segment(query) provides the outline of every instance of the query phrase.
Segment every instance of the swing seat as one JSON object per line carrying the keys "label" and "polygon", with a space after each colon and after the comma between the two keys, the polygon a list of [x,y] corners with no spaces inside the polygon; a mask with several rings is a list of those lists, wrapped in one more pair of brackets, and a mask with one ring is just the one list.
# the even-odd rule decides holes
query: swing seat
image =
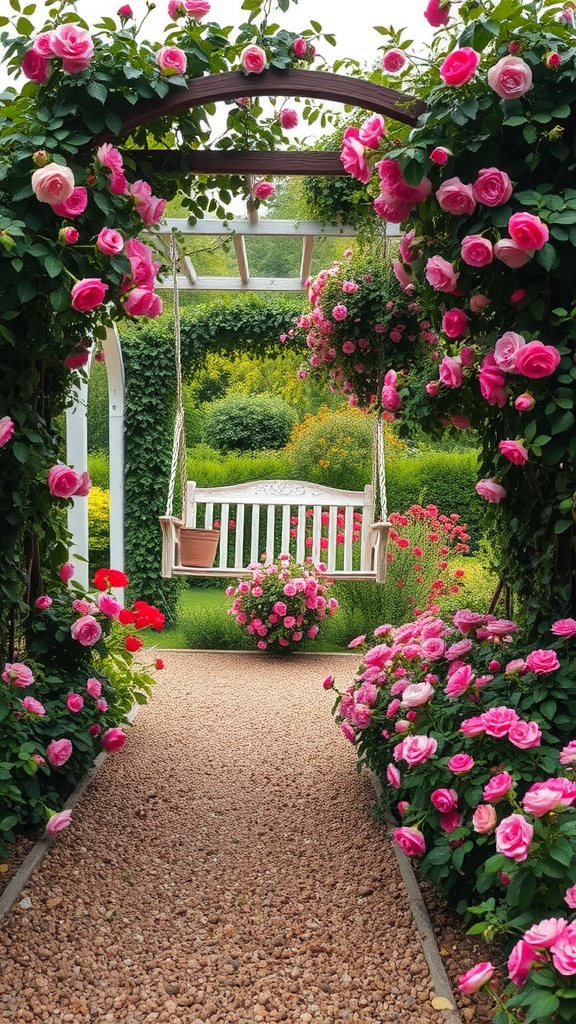
{"label": "swing seat", "polygon": [[[281,553],[289,553],[301,564],[310,556],[314,563],[324,563],[331,578],[342,580],[371,580],[381,583],[385,580],[389,522],[374,522],[374,504],[373,487],[368,485],[361,491],[342,490],[302,481],[260,480],[253,482],[216,487],[198,487],[193,480],[186,483],[184,520],[171,516],[160,517],[163,544],[162,555],[162,577],[169,578],[174,576],[233,577],[252,576],[248,564],[258,563],[265,551],[265,564],[272,564]],[[179,530],[184,528],[220,529],[219,547],[212,567],[183,566],[180,561]]]}

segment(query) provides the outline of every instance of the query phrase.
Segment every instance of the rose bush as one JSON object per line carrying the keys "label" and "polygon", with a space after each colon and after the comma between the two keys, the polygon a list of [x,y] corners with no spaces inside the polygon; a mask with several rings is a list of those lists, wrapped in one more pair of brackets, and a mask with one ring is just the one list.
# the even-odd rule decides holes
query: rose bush
{"label": "rose bush", "polygon": [[234,600],[227,613],[233,616],[238,624],[250,634],[259,650],[290,650],[302,645],[302,641],[314,639],[318,635],[323,619],[337,612],[338,602],[335,598],[326,596],[332,582],[324,576],[326,566],[315,564],[308,558],[305,565],[301,565],[288,555],[281,556],[274,562],[266,566],[264,557],[261,563],[250,566],[252,573],[251,579],[240,580],[236,586],[229,586],[226,590],[226,595]]}

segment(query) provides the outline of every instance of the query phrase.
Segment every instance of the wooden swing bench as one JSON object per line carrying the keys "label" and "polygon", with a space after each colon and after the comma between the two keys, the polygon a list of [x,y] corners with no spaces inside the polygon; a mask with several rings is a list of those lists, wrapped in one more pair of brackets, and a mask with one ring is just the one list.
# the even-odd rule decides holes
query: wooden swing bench
{"label": "wooden swing bench", "polygon": [[[239,577],[252,575],[248,564],[258,563],[265,551],[265,564],[272,564],[281,553],[289,553],[301,564],[310,556],[315,564],[324,563],[331,578],[342,580],[372,580],[384,583],[386,572],[386,553],[389,525],[386,521],[374,523],[374,497],[372,485],[367,485],[363,491],[342,490],[304,481],[259,480],[251,482],[217,487],[198,487],[194,481],[188,481],[185,488],[184,520],[168,515],[160,517],[163,543],[162,576]],[[179,535],[181,528],[211,529],[219,521],[219,546],[214,565],[210,567],[181,565]]]}

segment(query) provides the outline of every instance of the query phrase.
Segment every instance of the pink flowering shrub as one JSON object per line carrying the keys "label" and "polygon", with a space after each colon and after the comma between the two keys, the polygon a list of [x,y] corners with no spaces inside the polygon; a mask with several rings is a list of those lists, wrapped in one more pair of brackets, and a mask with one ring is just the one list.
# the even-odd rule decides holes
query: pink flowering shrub
{"label": "pink flowering shrub", "polygon": [[348,250],[344,257],[309,281],[309,309],[297,319],[294,334],[303,341],[311,353],[298,372],[301,379],[309,377],[327,380],[331,392],[345,395],[351,404],[382,409],[391,416],[401,405],[402,371],[413,365],[423,348],[435,345],[438,340],[420,303],[411,297],[412,285],[405,275],[398,281],[386,266],[379,253],[372,258]]}
{"label": "pink flowering shrub", "polygon": [[327,595],[332,582],[324,575],[325,567],[313,563],[311,559],[307,559],[305,565],[300,565],[287,555],[266,566],[264,557],[260,563],[251,566],[252,578],[239,580],[236,586],[229,586],[225,592],[233,601],[227,613],[234,617],[237,624],[253,638],[255,646],[260,650],[288,651],[305,645],[306,640],[313,640],[318,634],[323,620],[337,611],[339,601]]}

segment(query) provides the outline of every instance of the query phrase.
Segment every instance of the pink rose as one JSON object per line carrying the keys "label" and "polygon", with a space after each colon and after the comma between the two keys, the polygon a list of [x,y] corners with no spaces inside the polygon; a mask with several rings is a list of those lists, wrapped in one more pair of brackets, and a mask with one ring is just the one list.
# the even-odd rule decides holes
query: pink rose
{"label": "pink rose", "polygon": [[551,631],[554,635],[562,637],[570,637],[576,634],[576,620],[572,618],[566,618],[555,621],[551,627]]}
{"label": "pink rose", "polygon": [[153,196],[151,190],[151,186],[146,182],[140,179],[130,185],[129,192],[133,199],[137,210],[144,224],[150,226],[158,223],[163,214],[166,204],[166,200]]}
{"label": "pink rose", "polygon": [[69,710],[73,713],[79,713],[82,709],[84,705],[84,698],[80,694],[74,693],[70,693],[67,699],[67,706]]}
{"label": "pink rose", "polygon": [[[392,200],[382,194],[375,199],[373,203],[374,210],[378,216],[391,223],[400,223],[407,219],[411,212],[412,208],[412,204],[405,201],[397,200]],[[370,174],[367,177],[358,179],[365,182],[369,180]],[[366,164],[366,172],[370,170],[369,165]],[[359,173],[353,176],[359,177]]]}
{"label": "pink rose", "polygon": [[123,172],[123,159],[120,151],[109,143],[105,143],[96,150],[96,157],[101,166],[106,168],[119,174]]}
{"label": "pink rose", "polygon": [[474,679],[474,674],[470,665],[464,664],[456,668],[450,674],[444,691],[449,699],[456,699],[466,691]]}
{"label": "pink rose", "polygon": [[83,312],[87,312],[92,310],[102,303],[109,286],[103,282],[100,278],[85,278],[78,281],[73,287],[71,291],[71,304],[73,309]]}
{"label": "pink rose", "polygon": [[527,343],[517,354],[515,372],[531,379],[537,379],[548,376],[556,370],[561,360],[560,352],[552,345],[546,345],[536,339]]}
{"label": "pink rose", "polygon": [[92,646],[100,639],[102,632],[101,626],[92,615],[84,615],[73,623],[70,631],[73,639],[77,640],[83,647]]}
{"label": "pink rose", "polygon": [[50,58],[54,56],[52,45],[53,33],[51,30],[40,34],[37,36],[32,45],[34,52],[46,58]]}
{"label": "pink rose", "polygon": [[25,54],[20,65],[22,71],[25,76],[29,80],[38,84],[44,84],[48,79],[50,71],[50,63],[48,59],[40,54],[32,46]]}
{"label": "pink rose", "polygon": [[37,199],[52,206],[63,202],[70,197],[74,188],[74,176],[72,170],[68,167],[54,163],[50,163],[36,169],[32,174],[31,182],[34,193]]}
{"label": "pink rose", "polygon": [[517,862],[521,862],[527,859],[535,828],[520,814],[512,814],[502,820],[495,830],[497,852]]}
{"label": "pink rose", "polygon": [[530,262],[534,254],[534,250],[525,248],[518,245],[513,239],[503,238],[495,243],[493,250],[494,257],[498,259],[511,269],[518,269]]}
{"label": "pink rose", "polygon": [[459,274],[455,272],[453,265],[439,255],[428,258],[426,265],[425,275],[428,282],[434,290],[450,293],[454,291],[457,286]]}
{"label": "pink rose", "polygon": [[517,99],[524,95],[532,86],[532,71],[526,62],[521,58],[511,55],[505,55],[487,73],[488,85],[503,99]]}
{"label": "pink rose", "polygon": [[101,733],[102,729],[101,725],[97,723],[93,723],[88,727],[88,731],[89,735],[93,738],[97,736]]}
{"label": "pink rose", "polygon": [[68,582],[74,575],[75,571],[75,567],[73,563],[67,562],[62,565],[58,570],[58,574],[63,582]]}
{"label": "pink rose", "polygon": [[415,735],[406,738],[402,742],[401,757],[396,759],[406,760],[409,765],[421,764],[427,761],[436,752],[437,746],[437,742],[434,738],[422,735]]}
{"label": "pink rose", "polygon": [[473,716],[473,717],[465,719],[461,722],[460,731],[466,737],[470,738],[484,733],[484,724],[481,716]]}
{"label": "pink rose", "polygon": [[485,479],[478,481],[475,487],[476,492],[482,497],[492,503],[498,503],[506,497],[506,491],[504,487],[492,479]]}
{"label": "pink rose", "polygon": [[509,741],[515,746],[520,749],[529,749],[540,745],[542,737],[541,729],[536,722],[532,721],[527,722],[520,720],[510,726],[508,737]]}
{"label": "pink rose", "polygon": [[179,75],[184,75],[187,67],[187,57],[183,50],[177,47],[173,47],[163,46],[155,54],[156,63],[164,76]]}
{"label": "pink rose", "polygon": [[297,37],[292,44],[292,49],[295,55],[299,58],[305,57],[307,50],[307,44],[306,40],[302,37]]}
{"label": "pink rose", "polygon": [[473,193],[477,202],[489,207],[494,207],[505,204],[510,199],[513,190],[511,181],[507,173],[494,167],[481,169],[476,180],[473,184]]}
{"label": "pink rose", "polygon": [[395,841],[405,855],[410,857],[424,854],[426,850],[426,846],[424,838],[421,832],[415,828],[405,826],[394,830],[393,836]]}
{"label": "pink rose", "polygon": [[456,830],[460,825],[461,817],[460,812],[456,809],[440,814],[440,826],[445,833],[450,833]]}
{"label": "pink rose", "polygon": [[382,66],[385,71],[392,74],[399,72],[405,65],[407,61],[406,55],[401,50],[395,49],[391,49],[384,54],[382,61]]}
{"label": "pink rose", "polygon": [[425,385],[425,389],[428,394],[433,397],[439,393],[439,381],[430,381]]}
{"label": "pink rose", "polygon": [[27,696],[21,701],[23,709],[30,714],[41,716],[45,715],[46,711],[41,702],[31,696]]}
{"label": "pink rose", "polygon": [[510,980],[519,988],[524,985],[533,962],[537,959],[537,953],[530,944],[521,939],[513,947],[507,962],[508,971]]}
{"label": "pink rose", "polygon": [[70,757],[73,750],[72,742],[68,738],[63,738],[58,740],[52,740],[47,748],[47,757],[50,764],[54,767],[61,767]]}
{"label": "pink rose", "polygon": [[494,361],[501,370],[512,373],[516,372],[516,360],[519,350],[526,345],[525,339],[520,335],[512,331],[507,331],[496,341],[493,355]]}
{"label": "pink rose", "polygon": [[74,218],[80,216],[86,209],[88,202],[88,193],[86,188],[82,186],[77,186],[73,188],[71,195],[65,201],[52,204],[52,210],[58,216],[68,218]]}
{"label": "pink rose", "polygon": [[414,228],[404,234],[401,238],[399,245],[399,254],[403,263],[410,264],[417,258],[418,252],[413,246],[415,235]]}
{"label": "pink rose", "polygon": [[347,307],[343,304],[340,303],[333,307],[332,314],[333,318],[337,321],[343,321],[347,316],[348,312]]}
{"label": "pink rose", "polygon": [[[78,230],[70,226],[66,226],[59,231],[58,240],[65,245],[74,244],[78,241],[80,236]],[[85,361],[87,361],[89,357],[87,356]]]}
{"label": "pink rose", "polygon": [[31,685],[34,681],[34,676],[32,670],[23,663],[18,662],[14,663],[6,663],[2,673],[2,679],[9,685],[19,688],[25,688]]}
{"label": "pink rose", "polygon": [[508,223],[508,229],[511,239],[523,250],[527,251],[540,250],[549,239],[549,229],[538,216],[525,212],[520,212],[512,215]]}
{"label": "pink rose", "polygon": [[385,385],[382,389],[381,397],[383,408],[390,412],[393,412],[399,409],[401,405],[401,398],[394,386]]}
{"label": "pink rose", "polygon": [[209,0],[181,0],[185,12],[188,17],[192,17],[199,21],[200,19],[210,12],[211,6]]}
{"label": "pink rose", "polygon": [[71,810],[65,808],[65,810],[52,814],[49,819],[46,826],[46,832],[49,834],[56,834],[68,828],[71,823]]}
{"label": "pink rose", "polygon": [[286,108],[281,111],[280,120],[282,127],[287,130],[293,129],[298,125],[299,119],[297,111],[292,108]]}
{"label": "pink rose", "polygon": [[447,26],[449,22],[450,6],[450,2],[445,2],[445,0],[429,0],[424,12],[424,16],[430,25],[433,27]]}
{"label": "pink rose", "polygon": [[524,393],[516,398],[514,402],[514,406],[517,411],[529,411],[535,406],[535,400],[533,396],[528,393]]}
{"label": "pink rose", "polygon": [[115,752],[122,748],[127,741],[127,737],[123,730],[116,727],[114,727],[107,730],[101,737],[101,743],[104,749],[108,752]]}
{"label": "pink rose", "polygon": [[133,18],[133,11],[129,4],[124,4],[118,9],[117,13],[120,18]]}
{"label": "pink rose", "polygon": [[436,809],[442,813],[446,813],[455,809],[458,803],[458,793],[453,789],[445,789],[440,788],[433,791],[430,797],[431,802]]}
{"label": "pink rose", "polygon": [[480,60],[480,55],[470,47],[464,47],[453,51],[446,57],[439,69],[440,76],[447,85],[454,86],[460,86],[467,83],[474,76]]}
{"label": "pink rose", "polygon": [[72,23],[65,23],[57,27],[51,34],[51,44],[53,54],[62,59],[64,72],[75,73],[85,70],[89,65],[94,52],[94,44],[88,32]]}
{"label": "pink rose", "polygon": [[469,994],[476,992],[484,985],[491,980],[495,972],[495,968],[491,962],[483,962],[474,966],[458,978],[458,991]]}
{"label": "pink rose", "polygon": [[469,305],[471,312],[478,314],[482,313],[485,309],[489,307],[491,300],[486,296],[480,293],[478,293],[471,296],[469,301]]}
{"label": "pink rose", "polygon": [[42,595],[36,599],[35,603],[35,607],[40,610],[45,610],[49,608],[53,603],[51,598],[47,595]]}
{"label": "pink rose", "polygon": [[149,318],[154,318],[162,313],[162,301],[158,295],[152,290],[145,288],[132,288],[126,295],[123,302],[124,308],[127,313],[132,316],[145,316]]}
{"label": "pink rose", "polygon": [[515,465],[524,465],[528,459],[528,450],[521,444],[514,440],[507,439],[499,442],[499,449],[502,455]]}
{"label": "pink rose", "polygon": [[91,481],[88,472],[84,471],[79,477],[78,485],[74,492],[74,497],[86,497],[89,493],[91,486]]}
{"label": "pink rose", "polygon": [[474,612],[468,609],[460,609],[453,615],[453,621],[460,632],[465,634],[482,625],[486,622],[486,615]]}
{"label": "pink rose", "polygon": [[519,716],[514,709],[502,705],[497,707],[492,707],[481,715],[487,735],[497,738],[502,738],[507,735],[511,725],[519,720]]}
{"label": "pink rose", "polygon": [[571,977],[576,974],[576,922],[570,922],[557,938],[551,948],[552,960],[554,966],[558,972],[564,976]]}
{"label": "pink rose", "polygon": [[576,884],[567,889],[565,894],[564,899],[567,905],[572,909],[576,909]]}
{"label": "pink rose", "polygon": [[349,722],[345,721],[341,724],[340,729],[343,735],[349,742],[354,743],[356,742],[356,732]]}
{"label": "pink rose", "polygon": [[259,181],[253,188],[253,197],[260,200],[265,200],[275,193],[275,187],[271,182],[265,181]]}
{"label": "pink rose", "polygon": [[12,419],[8,416],[0,417],[0,447],[3,447],[11,438],[14,432],[15,425]]}
{"label": "pink rose", "polygon": [[552,917],[541,921],[535,924],[524,933],[523,940],[535,948],[548,948],[554,945],[566,927],[569,922],[564,918]]}
{"label": "pink rose", "polygon": [[467,333],[468,327],[468,317],[464,310],[458,308],[454,308],[445,312],[442,319],[442,327],[444,332],[448,338],[453,339],[461,338]]}
{"label": "pink rose", "polygon": [[385,133],[385,121],[381,114],[375,114],[365,120],[361,126],[358,133],[358,138],[361,143],[369,148],[376,149],[381,139]]}
{"label": "pink rose", "polygon": [[539,649],[531,652],[526,659],[526,665],[527,669],[537,674],[547,674],[560,668],[560,663],[554,650]]}
{"label": "pink rose", "polygon": [[486,802],[497,803],[504,798],[514,784],[512,776],[507,772],[502,772],[493,776],[485,786],[483,790],[483,798]]}
{"label": "pink rose", "polygon": [[415,708],[427,703],[434,693],[434,688],[429,682],[423,682],[408,685],[402,692],[401,706],[405,708]]}
{"label": "pink rose", "polygon": [[409,294],[412,292],[414,285],[414,278],[412,273],[407,272],[403,264],[398,260],[394,260],[392,266],[395,277],[403,290]]}
{"label": "pink rose", "polygon": [[93,697],[95,699],[100,698],[102,690],[102,686],[101,681],[94,677],[92,677],[87,680],[86,686],[86,690],[89,696]]}
{"label": "pink rose", "polygon": [[449,760],[447,766],[449,770],[456,774],[464,774],[471,770],[475,763],[473,759],[469,754],[460,753],[452,756]]}
{"label": "pink rose", "polygon": [[74,495],[80,483],[80,476],[75,470],[70,467],[60,464],[51,467],[48,474],[47,481],[50,494],[56,497],[68,498]]}
{"label": "pink rose", "polygon": [[463,262],[470,266],[477,267],[482,267],[491,263],[493,259],[493,247],[491,242],[482,236],[478,235],[468,235],[462,240],[461,247],[461,255]]}
{"label": "pink rose", "polygon": [[96,703],[97,709],[99,712],[104,713],[107,711],[109,706],[107,702],[104,698],[99,698]]}
{"label": "pink rose", "polygon": [[246,73],[251,73],[258,74],[262,73],[265,69],[267,61],[267,56],[264,49],[254,44],[246,47],[240,54],[240,60],[243,68]]}
{"label": "pink rose", "polygon": [[491,804],[477,805],[472,817],[472,824],[473,830],[479,834],[488,834],[494,830],[497,822],[497,815],[494,808]]}
{"label": "pink rose", "polygon": [[358,129],[353,128],[349,128],[345,131],[341,147],[340,158],[346,172],[362,182],[367,183],[372,175],[372,170],[365,157],[365,145],[360,141]]}
{"label": "pink rose", "polygon": [[400,788],[401,782],[401,777],[399,772],[395,765],[389,762],[386,769],[386,774],[387,780],[391,786],[396,789]]}
{"label": "pink rose", "polygon": [[452,154],[450,150],[444,147],[436,147],[430,152],[429,156],[430,160],[440,166],[444,166]]}
{"label": "pink rose", "polygon": [[124,246],[124,240],[119,231],[105,227],[101,229],[96,241],[96,245],[99,250],[106,255],[115,255],[121,252]]}
{"label": "pink rose", "polygon": [[468,215],[472,213],[476,205],[472,186],[464,183],[457,177],[453,177],[443,182],[436,193],[436,198],[441,208],[447,212],[456,215]]}

